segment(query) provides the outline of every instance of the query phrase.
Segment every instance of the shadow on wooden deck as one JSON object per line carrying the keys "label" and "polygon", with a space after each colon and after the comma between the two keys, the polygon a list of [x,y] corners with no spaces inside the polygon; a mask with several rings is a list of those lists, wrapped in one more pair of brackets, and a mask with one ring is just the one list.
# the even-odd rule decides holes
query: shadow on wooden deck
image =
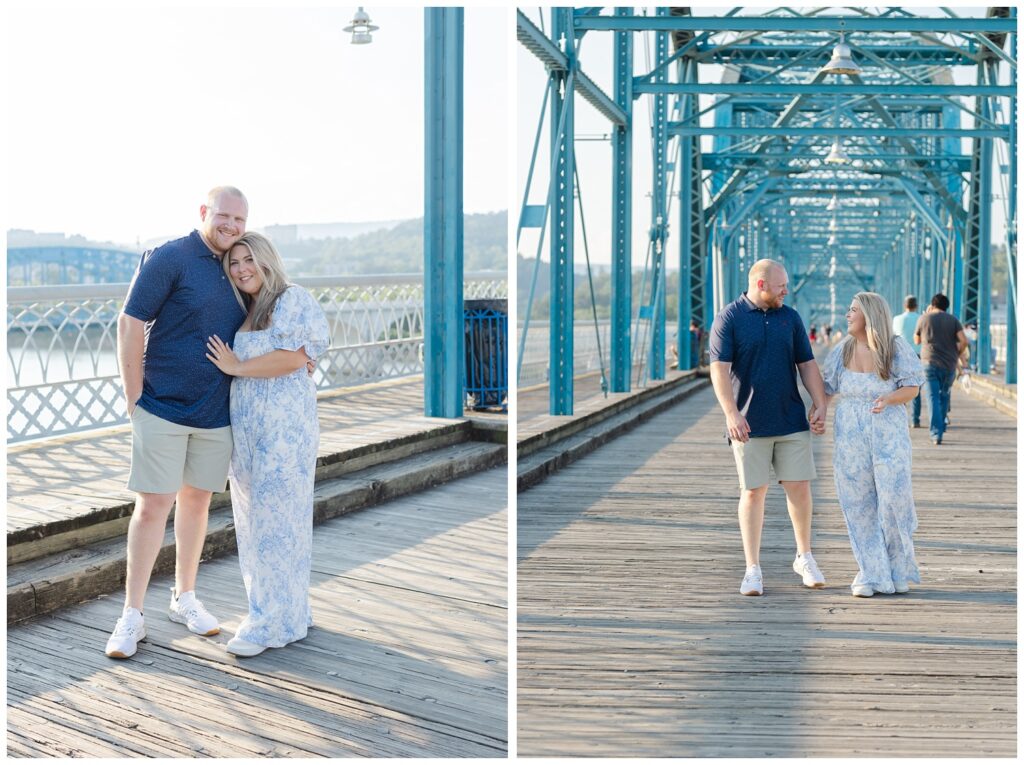
{"label": "shadow on wooden deck", "polygon": [[791,569],[794,543],[781,488],[769,490],[762,550],[766,596],[748,599],[737,594],[744,564],[736,517],[738,487],[732,455],[723,438],[724,420],[709,387],[518,496],[518,751],[521,756],[1013,756],[1016,751],[1016,427],[1013,419],[958,393],[954,395],[953,426],[941,448],[929,444],[927,429],[913,430],[915,493],[920,524],[915,540],[923,583],[908,595],[853,599],[848,588],[856,569],[832,482],[830,437],[816,439],[815,554],[830,583],[824,591],[804,589]]}
{"label": "shadow on wooden deck", "polygon": [[361,756],[503,757],[507,749],[506,470],[499,468],[316,527],[311,591],[315,624],[306,640],[247,659],[234,659],[222,649],[245,614],[245,596],[235,556],[201,565],[198,594],[222,622],[221,635],[199,638],[167,620],[164,610],[171,577],[153,581],[147,599],[147,638],[134,658],[118,661],[103,656],[103,644],[120,611],[122,595],[110,595],[8,629],[8,755],[13,756]]}

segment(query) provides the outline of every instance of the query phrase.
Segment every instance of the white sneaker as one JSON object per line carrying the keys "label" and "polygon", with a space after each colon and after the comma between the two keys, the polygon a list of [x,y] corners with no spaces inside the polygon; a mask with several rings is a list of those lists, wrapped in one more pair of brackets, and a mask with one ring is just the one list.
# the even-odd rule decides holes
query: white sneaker
{"label": "white sneaker", "polygon": [[259,645],[235,636],[227,643],[226,648],[227,652],[240,657],[248,657],[255,656],[261,653],[265,650],[265,646]]}
{"label": "white sneaker", "polygon": [[824,588],[826,583],[823,575],[815,561],[811,552],[808,552],[802,555],[798,555],[794,561],[792,570],[802,577],[803,585],[810,588]]}
{"label": "white sneaker", "polygon": [[748,596],[759,596],[763,594],[763,581],[760,566],[755,564],[747,567],[746,572],[740,587],[740,594]]}
{"label": "white sneaker", "polygon": [[177,596],[172,586],[169,610],[169,617],[171,621],[187,625],[188,629],[193,633],[204,636],[215,635],[219,633],[219,625],[217,619],[211,615],[196,597],[194,591],[185,592]]}
{"label": "white sneaker", "polygon": [[874,591],[871,586],[864,584],[855,584],[851,586],[852,594],[854,597],[869,598],[874,595]]}
{"label": "white sneaker", "polygon": [[129,658],[137,652],[137,644],[146,637],[143,613],[137,609],[129,607],[125,607],[121,616],[116,623],[114,630],[107,642],[105,650],[106,655],[113,658]]}
{"label": "white sneaker", "polygon": [[904,594],[909,592],[910,586],[908,582],[899,580],[894,580],[894,585],[895,593],[900,594]]}

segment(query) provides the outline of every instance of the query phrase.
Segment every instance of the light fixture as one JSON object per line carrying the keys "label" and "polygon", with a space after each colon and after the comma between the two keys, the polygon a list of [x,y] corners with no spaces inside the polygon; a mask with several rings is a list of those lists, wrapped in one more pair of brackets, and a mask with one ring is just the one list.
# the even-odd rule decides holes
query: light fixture
{"label": "light fixture", "polygon": [[837,219],[833,216],[830,222],[829,227],[830,232],[836,232],[838,229]]}
{"label": "light fixture", "polygon": [[351,44],[368,44],[372,42],[372,37],[371,32],[375,31],[380,28],[372,24],[369,15],[364,11],[363,7],[359,7],[353,18],[349,26],[344,27],[343,31],[352,33]]}
{"label": "light fixture", "polygon": [[829,238],[827,242],[828,247],[829,246],[835,246],[838,242],[837,236],[833,233]]}
{"label": "light fixture", "polygon": [[847,164],[851,161],[843,148],[837,135],[832,145],[830,153],[824,160],[826,164],[837,165]]}
{"label": "light fixture", "polygon": [[833,194],[829,203],[826,209],[829,211],[836,211],[839,207],[839,203],[838,199],[837,194]]}
{"label": "light fixture", "polygon": [[834,48],[831,59],[823,69],[826,74],[833,74],[838,75],[845,74],[852,75],[861,73],[861,68],[853,61],[850,47],[845,42],[845,35],[841,33],[839,42]]}
{"label": "light fixture", "polygon": [[[830,153],[824,160],[826,164],[848,164],[850,159],[843,148],[840,141],[840,137],[837,135],[834,140]],[[837,94],[835,98],[834,115],[834,128],[839,128],[840,124],[839,119],[839,98]]]}

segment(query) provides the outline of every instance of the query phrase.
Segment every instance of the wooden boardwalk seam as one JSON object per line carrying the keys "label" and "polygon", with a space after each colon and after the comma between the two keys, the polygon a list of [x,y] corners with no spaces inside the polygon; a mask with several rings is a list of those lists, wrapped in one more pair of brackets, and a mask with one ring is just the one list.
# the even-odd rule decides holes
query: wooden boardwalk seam
{"label": "wooden boardwalk seam", "polygon": [[[67,520],[107,507],[113,517],[130,512],[130,508],[119,513],[113,509],[132,504],[135,495],[125,488],[130,465],[131,435],[128,426],[13,446],[8,449],[7,535],[40,523]],[[320,396],[318,406],[321,432],[319,457],[327,460],[339,452],[458,424],[460,420],[423,417],[423,383],[421,377],[341,390]]]}
{"label": "wooden boardwalk seam", "polygon": [[235,555],[200,566],[198,595],[221,622],[222,634],[211,638],[197,637],[166,618],[169,577],[154,580],[147,595],[147,638],[133,659],[108,660],[102,647],[121,609],[123,595],[113,594],[8,629],[8,755],[28,757],[180,756],[245,757],[271,756],[504,757],[507,751],[507,471],[504,466],[323,524],[314,530],[312,596],[315,625],[306,640],[247,659],[232,658],[223,647],[245,614],[245,595]]}
{"label": "wooden boardwalk seam", "polygon": [[923,583],[908,595],[853,599],[848,586],[857,571],[831,479],[831,435],[814,440],[819,479],[815,482],[814,551],[830,585],[819,592],[803,588],[791,568],[794,544],[782,490],[776,485],[769,492],[761,557],[766,596],[752,599],[737,594],[744,563],[736,516],[738,489],[734,461],[724,439],[724,418],[708,388],[518,496],[518,753],[524,756],[1015,756],[1016,748],[1016,421],[956,391],[950,430],[940,448],[929,444],[927,429],[913,430],[915,494],[920,525],[915,539]]}

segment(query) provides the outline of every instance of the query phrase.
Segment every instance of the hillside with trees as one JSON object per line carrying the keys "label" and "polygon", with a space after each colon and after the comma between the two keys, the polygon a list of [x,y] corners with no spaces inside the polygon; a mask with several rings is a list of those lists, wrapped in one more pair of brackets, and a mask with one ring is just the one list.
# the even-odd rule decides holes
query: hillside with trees
{"label": "hillside with trees", "polygon": [[[351,238],[306,239],[279,246],[281,254],[288,264],[289,273],[296,276],[407,273],[423,272],[423,218],[402,222],[391,228],[367,233]],[[507,210],[492,213],[467,214],[464,219],[464,271],[507,270]]]}

